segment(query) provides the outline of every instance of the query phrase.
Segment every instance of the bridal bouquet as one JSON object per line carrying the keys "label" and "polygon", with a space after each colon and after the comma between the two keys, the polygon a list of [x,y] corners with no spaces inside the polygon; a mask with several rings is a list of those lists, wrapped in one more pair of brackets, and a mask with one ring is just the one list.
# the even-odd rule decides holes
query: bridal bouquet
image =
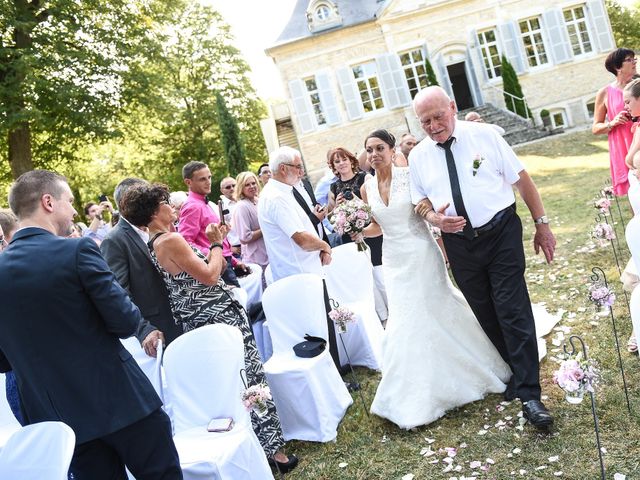
{"label": "bridal bouquet", "polygon": [[347,329],[347,323],[354,322],[355,320],[355,315],[352,311],[345,307],[338,307],[333,309],[329,312],[329,316],[332,321],[336,324],[340,333],[346,333]]}
{"label": "bridal bouquet", "polygon": [[247,411],[253,410],[260,418],[267,414],[268,408],[266,401],[272,399],[270,388],[265,384],[259,384],[257,385],[251,386],[244,390],[242,394],[242,401]]}
{"label": "bridal bouquet", "polygon": [[609,288],[598,283],[595,283],[589,286],[589,300],[595,304],[600,307],[612,307],[615,301],[615,295]]}
{"label": "bridal bouquet", "polygon": [[554,372],[553,379],[556,384],[565,391],[568,403],[581,403],[585,391],[590,392],[594,392],[594,387],[598,380],[599,376],[594,362],[590,360],[584,360],[581,352],[574,356],[570,355],[562,361],[558,370]]}
{"label": "bridal bouquet", "polygon": [[354,239],[359,251],[366,251],[368,247],[364,241],[364,236],[361,231],[372,222],[371,208],[359,199],[354,197],[354,199],[344,202],[336,206],[329,221],[334,225],[334,229],[341,235],[348,234],[356,234]]}

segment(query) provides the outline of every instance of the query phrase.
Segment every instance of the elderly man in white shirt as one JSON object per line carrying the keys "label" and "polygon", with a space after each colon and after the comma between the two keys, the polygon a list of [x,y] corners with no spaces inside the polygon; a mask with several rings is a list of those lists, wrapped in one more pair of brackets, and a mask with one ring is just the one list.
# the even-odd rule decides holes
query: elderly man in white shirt
{"label": "elderly man in white shirt", "polygon": [[442,236],[454,278],[484,330],[514,373],[505,393],[507,399],[521,398],[525,418],[538,428],[548,428],[554,420],[541,401],[538,355],[534,320],[524,275],[525,257],[522,242],[522,224],[515,212],[514,187],[518,190],[530,212],[536,228],[534,247],[537,254],[541,248],[547,261],[552,262],[555,246],[555,239],[549,227],[540,196],[534,183],[513,151],[495,130],[488,125],[474,122],[457,121],[455,104],[440,87],[427,87],[414,98],[414,110],[428,138],[413,149],[410,156],[411,186],[412,199],[418,213],[443,232]]}
{"label": "elderly man in white shirt", "polygon": [[[258,219],[267,251],[274,281],[293,275],[303,273],[311,273],[323,276],[322,266],[331,263],[331,248],[328,243],[321,239],[318,232],[305,212],[293,197],[293,188],[299,181],[303,166],[300,153],[295,149],[288,147],[281,147],[270,154],[269,166],[273,176],[262,190],[258,204]],[[334,328],[332,323],[328,318],[330,352],[336,366],[340,369]],[[325,305],[328,306],[328,297],[325,286]]]}

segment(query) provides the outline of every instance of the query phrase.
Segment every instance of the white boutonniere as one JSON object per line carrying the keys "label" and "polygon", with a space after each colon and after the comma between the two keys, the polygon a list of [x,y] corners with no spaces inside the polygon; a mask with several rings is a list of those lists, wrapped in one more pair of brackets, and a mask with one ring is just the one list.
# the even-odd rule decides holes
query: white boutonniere
{"label": "white boutonniere", "polygon": [[480,154],[476,154],[473,161],[473,176],[476,176],[479,169],[481,165],[484,161],[485,159]]}

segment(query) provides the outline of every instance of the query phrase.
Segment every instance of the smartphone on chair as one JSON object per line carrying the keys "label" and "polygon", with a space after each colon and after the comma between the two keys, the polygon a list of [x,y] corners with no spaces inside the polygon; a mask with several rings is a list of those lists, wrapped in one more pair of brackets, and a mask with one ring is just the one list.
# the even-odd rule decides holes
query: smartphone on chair
{"label": "smartphone on chair", "polygon": [[232,418],[213,418],[209,423],[207,427],[207,432],[225,432],[229,431],[233,428],[234,422]]}

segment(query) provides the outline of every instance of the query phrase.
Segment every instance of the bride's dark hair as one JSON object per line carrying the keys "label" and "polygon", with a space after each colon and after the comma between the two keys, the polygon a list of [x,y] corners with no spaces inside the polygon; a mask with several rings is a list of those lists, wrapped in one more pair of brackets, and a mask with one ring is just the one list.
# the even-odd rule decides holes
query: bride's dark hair
{"label": "bride's dark hair", "polygon": [[366,148],[366,143],[368,139],[373,138],[377,138],[381,140],[387,144],[391,149],[395,148],[396,143],[396,139],[390,132],[385,129],[379,129],[370,133],[366,138],[364,144]]}

